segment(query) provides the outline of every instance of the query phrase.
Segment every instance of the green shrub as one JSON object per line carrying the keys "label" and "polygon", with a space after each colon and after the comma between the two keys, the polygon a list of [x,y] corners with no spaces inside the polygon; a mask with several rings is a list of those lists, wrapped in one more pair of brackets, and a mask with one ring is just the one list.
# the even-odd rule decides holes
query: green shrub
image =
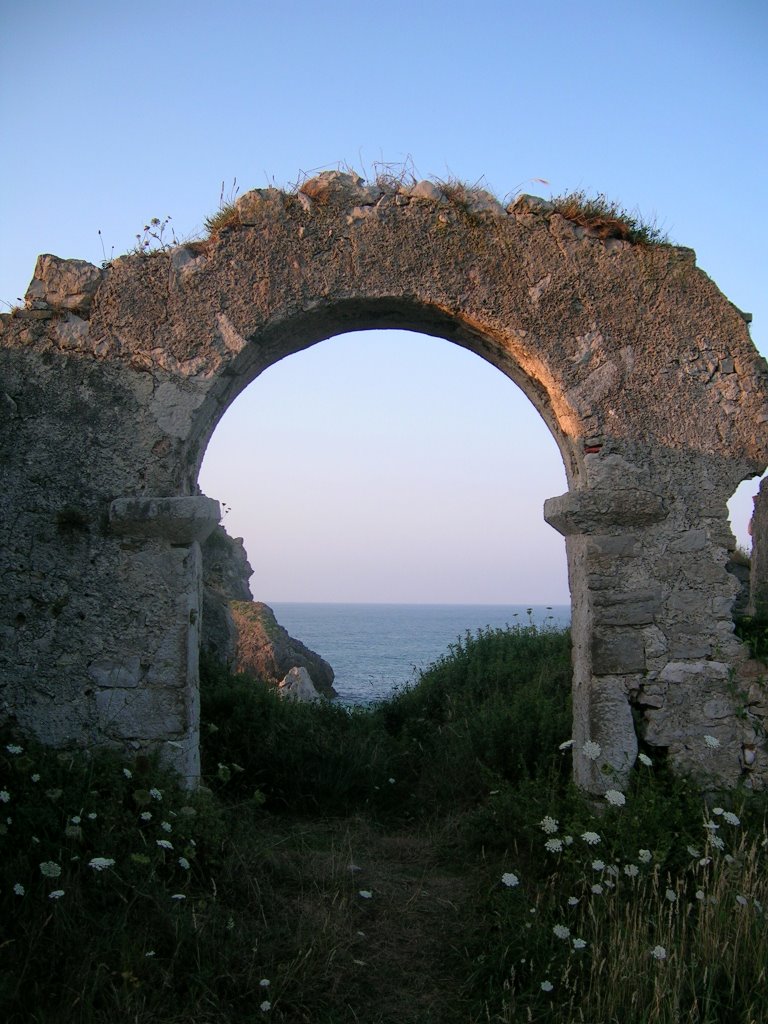
{"label": "green shrub", "polygon": [[378,707],[373,714],[398,741],[400,749],[399,771],[414,785],[418,804],[433,808],[470,807],[498,785],[545,774],[562,763],[556,748],[571,732],[571,694],[570,637],[568,631],[542,630],[532,625],[503,629],[488,629],[467,635],[451,646],[448,653],[425,671],[415,686],[405,689]]}
{"label": "green shrub", "polygon": [[385,805],[394,746],[364,711],[349,710],[332,702],[303,703],[281,698],[274,687],[246,675],[233,676],[207,658],[201,666],[201,750],[204,774],[208,784],[229,798],[243,799],[258,793],[270,810],[313,811],[326,814],[345,814],[368,806]]}

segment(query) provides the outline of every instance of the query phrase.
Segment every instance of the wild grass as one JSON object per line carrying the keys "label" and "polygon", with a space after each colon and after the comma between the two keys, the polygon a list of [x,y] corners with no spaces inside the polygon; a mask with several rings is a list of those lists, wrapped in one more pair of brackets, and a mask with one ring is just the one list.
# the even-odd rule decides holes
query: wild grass
{"label": "wild grass", "polygon": [[523,627],[464,636],[413,686],[368,712],[283,703],[265,684],[205,664],[202,687],[205,788],[187,794],[153,761],[51,751],[7,728],[0,743],[0,951],[0,1020],[35,1024],[309,1022],[315,1024],[477,1024],[484,1022],[755,1024],[768,1018],[766,987],[768,881],[764,799],[743,791],[707,797],[644,753],[623,796],[595,802],[574,789],[570,780],[568,634]]}
{"label": "wild grass", "polygon": [[553,212],[558,213],[566,219],[585,227],[595,236],[603,239],[616,238],[644,246],[666,244],[670,241],[665,234],[654,222],[646,220],[636,211],[629,211],[616,202],[608,199],[604,194],[589,195],[585,190],[576,190],[551,198]]}

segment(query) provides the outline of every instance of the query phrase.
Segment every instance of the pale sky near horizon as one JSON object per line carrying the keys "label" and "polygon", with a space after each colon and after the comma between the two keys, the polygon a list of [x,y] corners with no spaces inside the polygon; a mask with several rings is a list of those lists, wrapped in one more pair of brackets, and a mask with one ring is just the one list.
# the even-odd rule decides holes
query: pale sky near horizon
{"label": "pale sky near horizon", "polygon": [[[197,233],[224,189],[288,185],[304,174],[345,164],[371,174],[379,162],[410,163],[419,176],[479,181],[502,198],[524,190],[547,196],[579,188],[602,193],[658,222],[674,242],[695,248],[699,264],[739,308],[753,312],[752,338],[768,354],[768,204],[765,200],[768,160],[768,6],[761,0],[662,0],[532,4],[510,2],[361,4],[346,0],[206,3],[137,0],[130,7],[84,0],[0,0],[0,105],[5,141],[0,169],[0,309],[22,297],[41,251],[100,263],[104,256],[126,252],[149,217],[169,215],[180,238]],[[555,442],[523,394],[494,367],[440,339],[399,332],[367,332],[328,340],[269,369],[232,405],[213,437],[200,479],[204,491],[227,502],[226,529],[244,539],[255,573],[251,587],[261,600],[564,603],[568,598],[563,539],[542,521],[542,501],[567,489]],[[732,503],[734,528],[743,544],[752,502],[748,488]]]}

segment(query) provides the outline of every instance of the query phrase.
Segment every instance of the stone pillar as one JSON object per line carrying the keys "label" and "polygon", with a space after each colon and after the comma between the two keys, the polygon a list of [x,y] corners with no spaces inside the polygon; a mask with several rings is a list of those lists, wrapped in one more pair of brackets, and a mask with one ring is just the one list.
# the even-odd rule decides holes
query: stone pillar
{"label": "stone pillar", "polygon": [[754,510],[751,522],[752,550],[750,573],[750,597],[747,611],[750,616],[768,618],[768,476],[761,483],[759,491],[754,500]]}
{"label": "stone pillar", "polygon": [[90,675],[96,685],[95,697],[99,731],[106,739],[126,747],[161,750],[163,761],[178,771],[190,787],[199,780],[199,677],[198,666],[202,600],[202,558],[200,544],[220,521],[219,503],[202,496],[167,498],[120,498],[111,503],[109,517],[111,531],[123,540],[124,568],[117,589],[127,594],[134,586],[139,599],[139,628],[123,646],[119,660],[108,658],[90,665]]}
{"label": "stone pillar", "polygon": [[[643,628],[653,623],[661,607],[661,589],[638,569],[637,559],[642,550],[638,532],[667,517],[664,503],[657,494],[634,487],[615,488],[597,487],[573,492],[545,501],[544,519],[566,537],[572,601],[574,778],[579,786],[598,794],[615,785],[621,788],[635,762],[638,749],[630,695],[638,690],[646,669],[646,640]],[[629,574],[620,570],[632,561],[634,571]]]}

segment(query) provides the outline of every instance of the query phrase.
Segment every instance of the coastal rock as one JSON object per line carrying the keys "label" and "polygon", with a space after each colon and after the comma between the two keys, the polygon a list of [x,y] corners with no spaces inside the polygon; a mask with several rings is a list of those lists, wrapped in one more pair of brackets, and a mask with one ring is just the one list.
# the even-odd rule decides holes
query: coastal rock
{"label": "coastal rock", "polygon": [[306,669],[315,688],[324,696],[331,698],[337,696],[333,687],[334,671],[327,662],[297,639],[291,637],[285,629],[279,625],[271,608],[262,602],[232,601],[229,606],[237,633],[237,647],[234,665],[237,671],[247,672],[278,685],[292,669],[297,667]]}
{"label": "coastal rock", "polygon": [[234,663],[237,650],[237,631],[230,608],[230,601],[250,601],[252,596],[248,582],[253,571],[248,561],[242,538],[231,538],[222,526],[218,526],[210,535],[202,546],[203,564],[203,617],[201,641],[202,648],[224,664]]}
{"label": "coastal rock", "polygon": [[300,702],[317,702],[321,700],[321,695],[315,687],[306,668],[297,666],[290,670],[278,686],[278,692],[281,697]]}

